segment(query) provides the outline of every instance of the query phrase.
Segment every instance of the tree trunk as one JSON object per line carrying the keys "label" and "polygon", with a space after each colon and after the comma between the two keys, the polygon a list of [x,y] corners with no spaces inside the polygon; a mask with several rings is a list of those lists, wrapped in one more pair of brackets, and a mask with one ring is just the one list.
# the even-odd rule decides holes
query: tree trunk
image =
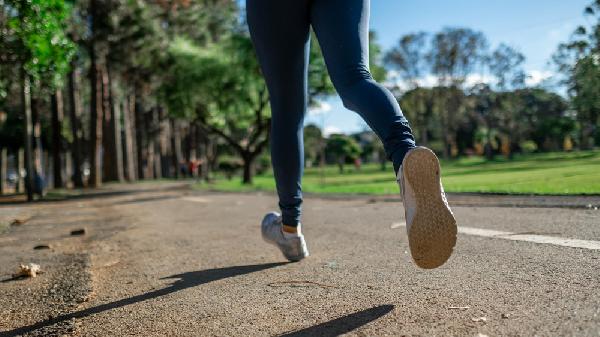
{"label": "tree trunk", "polygon": [[103,179],[104,182],[113,181],[120,181],[119,172],[119,163],[118,152],[117,131],[115,128],[115,124],[116,116],[114,115],[115,111],[112,103],[109,73],[107,67],[101,67],[102,85],[102,98],[103,120],[103,161],[102,159]]}
{"label": "tree trunk", "polygon": [[64,177],[66,177],[64,184],[65,188],[72,188],[73,186],[72,181],[68,178],[73,176],[72,167],[73,167],[72,160],[72,154],[70,150],[67,150],[64,154]]}
{"label": "tree trunk", "polygon": [[484,147],[484,152],[487,160],[492,160],[494,159],[494,151],[492,146],[491,129],[488,125],[487,139],[486,143]]}
{"label": "tree trunk", "polygon": [[94,187],[99,187],[102,183],[102,163],[103,113],[102,72],[101,65],[97,53],[96,36],[98,27],[97,0],[90,0],[89,5],[89,13],[91,20],[90,30],[92,35],[89,48],[90,67],[89,71],[90,89],[90,128],[91,132],[90,137],[90,173],[89,186]]}
{"label": "tree trunk", "polygon": [[7,167],[7,148],[0,148],[0,195],[6,193],[6,189]]}
{"label": "tree trunk", "polygon": [[162,108],[158,105],[154,110],[152,117],[152,123],[154,130],[153,138],[154,146],[154,179],[159,179],[163,177],[162,160],[163,154],[163,150],[162,143],[164,130],[162,129],[161,116],[161,112]]}
{"label": "tree trunk", "polygon": [[25,181],[25,188],[27,195],[27,201],[33,201],[33,184],[34,178],[32,145],[33,133],[33,129],[31,105],[31,92],[29,75],[28,75],[23,68],[21,76],[22,86],[22,96],[21,98],[25,124],[24,142],[25,146],[24,158],[26,174]]}
{"label": "tree trunk", "polygon": [[124,150],[125,172],[125,176],[128,181],[136,181],[136,173],[135,166],[136,162],[134,134],[135,136],[135,117],[133,113],[135,108],[135,95],[130,94],[124,99],[123,106],[124,136]]}
{"label": "tree trunk", "polygon": [[16,193],[20,193],[24,191],[25,186],[25,182],[24,178],[22,174],[25,169],[25,152],[23,148],[19,148],[17,152],[17,161],[16,165],[17,171],[17,176]]}
{"label": "tree trunk", "polygon": [[41,134],[42,130],[40,110],[41,110],[41,103],[39,99],[32,97],[31,100],[31,106],[33,129],[33,140],[34,144],[33,159],[33,180],[34,178],[33,191],[42,197],[44,195],[45,183],[45,166],[46,162],[44,159],[44,150],[43,148]]}
{"label": "tree trunk", "polygon": [[243,184],[248,184],[246,185],[252,184],[252,181],[254,173],[254,160],[256,156],[250,153],[244,153],[246,154],[242,154],[243,166],[243,181],[242,179]]}
{"label": "tree trunk", "polygon": [[102,183],[102,150],[103,128],[102,86],[102,79],[100,66],[98,64],[94,55],[94,47],[92,47],[90,56],[91,60],[90,71],[90,85],[91,89],[90,106],[90,131],[90,171],[89,186],[94,187],[99,187]]}
{"label": "tree trunk", "polygon": [[215,160],[213,142],[210,136],[206,135],[203,140],[204,147],[202,163],[202,177],[206,182],[210,182],[211,178],[211,173],[213,165]]}
{"label": "tree trunk", "polygon": [[[444,121],[441,126],[443,130],[443,148],[444,146],[443,153],[443,158],[445,159],[449,159],[450,157],[450,149],[451,145],[450,138],[450,134],[448,128],[448,124]],[[448,114],[444,111],[444,115]],[[443,116],[443,120],[446,120],[445,116],[444,118]]]}
{"label": "tree trunk", "polygon": [[428,128],[425,124],[422,128],[421,133],[421,145],[427,147],[429,142],[428,129]]}
{"label": "tree trunk", "polygon": [[[197,156],[197,145],[198,147],[197,133],[196,131],[197,127],[196,123],[192,123],[189,125],[188,132],[188,160],[189,162],[196,161],[197,159],[196,154]],[[193,172],[189,171],[190,175],[193,176]]]}
{"label": "tree trunk", "polygon": [[135,121],[136,141],[137,163],[137,171],[138,179],[147,179],[145,167],[147,160],[145,143],[147,131],[145,124],[145,116],[142,105],[140,88],[136,84],[135,93],[134,107]]}
{"label": "tree trunk", "polygon": [[63,149],[62,146],[62,124],[64,112],[63,103],[62,91],[58,88],[51,97],[52,103],[52,151],[53,173],[54,188],[60,188],[64,187],[62,156]]}
{"label": "tree trunk", "polygon": [[161,128],[163,132],[161,136],[161,168],[162,166],[163,177],[173,178],[175,175],[171,164],[172,160],[171,159],[174,155],[174,150],[171,145],[172,145],[171,141],[173,130],[172,130],[170,121],[168,117],[168,113],[164,107],[161,111]]}
{"label": "tree trunk", "polygon": [[81,119],[82,106],[79,79],[80,74],[74,63],[72,63],[72,70],[69,76],[69,90],[70,112],[70,121],[73,138],[72,149],[72,155],[74,171],[73,174],[73,183],[75,187],[84,187],[83,179],[82,164],[83,164],[82,151],[83,129],[81,123]]}
{"label": "tree trunk", "polygon": [[179,179],[181,174],[180,170],[180,166],[183,161],[182,157],[181,144],[181,133],[178,121],[172,118],[170,119],[171,137],[171,157],[173,169],[175,174],[175,178]]}
{"label": "tree trunk", "polygon": [[148,113],[145,114],[145,119],[144,119],[146,131],[147,139],[147,145],[145,148],[147,155],[147,161],[145,178],[150,179],[155,179],[155,144],[156,134],[153,122],[154,120],[155,109],[151,108]]}

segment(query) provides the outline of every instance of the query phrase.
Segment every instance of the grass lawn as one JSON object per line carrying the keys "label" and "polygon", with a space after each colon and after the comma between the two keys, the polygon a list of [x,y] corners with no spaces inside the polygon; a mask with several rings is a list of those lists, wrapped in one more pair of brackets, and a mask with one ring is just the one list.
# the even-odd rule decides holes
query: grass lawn
{"label": "grass lawn", "polygon": [[[500,158],[493,161],[487,161],[481,158],[466,158],[450,161],[442,161],[442,176],[446,192],[457,192],[505,193],[518,194],[600,194],[600,151],[588,151],[584,152],[519,155],[512,160]],[[370,194],[375,195],[396,194],[398,190],[390,164],[384,172],[376,163],[362,166],[361,171],[356,171],[351,165],[347,165],[345,173],[340,174],[336,166],[325,167],[323,176],[319,168],[310,168],[305,171],[303,182],[303,191],[311,193],[342,194]],[[272,173],[254,177],[254,183],[250,186],[242,185],[238,177],[228,180],[219,176],[213,184],[198,184],[197,188],[224,191],[251,191],[260,190],[273,191],[275,187]]]}

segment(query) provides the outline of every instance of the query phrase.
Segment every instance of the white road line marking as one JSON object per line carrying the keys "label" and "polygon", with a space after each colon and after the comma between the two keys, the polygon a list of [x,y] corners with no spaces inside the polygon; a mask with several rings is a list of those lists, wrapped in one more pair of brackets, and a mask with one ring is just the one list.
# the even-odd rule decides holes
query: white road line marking
{"label": "white road line marking", "polygon": [[[547,244],[575,248],[580,248],[592,250],[600,250],[600,241],[575,239],[533,234],[522,234],[510,232],[477,228],[458,226],[458,233],[468,235],[501,239],[516,241],[523,241],[541,244]],[[405,226],[405,223],[394,223],[391,228],[396,228]]]}

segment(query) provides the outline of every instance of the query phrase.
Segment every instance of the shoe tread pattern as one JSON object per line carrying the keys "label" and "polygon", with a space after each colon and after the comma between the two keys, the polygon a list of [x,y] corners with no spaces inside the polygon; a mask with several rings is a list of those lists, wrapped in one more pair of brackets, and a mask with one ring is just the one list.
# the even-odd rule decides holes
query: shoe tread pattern
{"label": "shoe tread pattern", "polygon": [[403,165],[404,178],[411,186],[415,194],[416,208],[414,217],[408,233],[409,245],[413,259],[418,266],[425,269],[431,269],[436,268],[444,264],[452,254],[456,241],[457,230],[456,221],[453,215],[442,199],[442,194],[440,182],[440,165],[436,155],[431,150],[424,148],[417,148],[409,153]]}

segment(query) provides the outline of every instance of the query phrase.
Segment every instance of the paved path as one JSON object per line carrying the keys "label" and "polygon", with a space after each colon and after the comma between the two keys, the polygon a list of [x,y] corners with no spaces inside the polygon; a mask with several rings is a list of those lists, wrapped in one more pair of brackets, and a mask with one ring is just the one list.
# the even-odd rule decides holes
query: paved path
{"label": "paved path", "polygon": [[[304,229],[312,256],[301,263],[285,263],[279,253],[261,240],[257,227],[262,215],[277,204],[270,194],[228,194],[197,192],[176,188],[147,188],[143,191],[111,193],[48,204],[1,206],[0,214],[32,219],[0,236],[0,336],[71,334],[86,336],[335,336],[346,333],[361,336],[600,336],[600,250],[595,249],[600,241],[600,211],[591,209],[512,207],[491,207],[488,200],[477,207],[477,197],[454,209],[461,229],[455,254],[446,265],[433,271],[419,270],[410,260],[403,224],[403,213],[400,203],[368,198],[334,199],[309,198],[305,205]],[[18,262],[39,262],[46,272],[33,280],[12,280],[9,276]],[[85,226],[87,235],[75,237],[68,232]],[[587,243],[575,249],[552,241]],[[39,243],[50,244],[51,250],[32,250]]]}

